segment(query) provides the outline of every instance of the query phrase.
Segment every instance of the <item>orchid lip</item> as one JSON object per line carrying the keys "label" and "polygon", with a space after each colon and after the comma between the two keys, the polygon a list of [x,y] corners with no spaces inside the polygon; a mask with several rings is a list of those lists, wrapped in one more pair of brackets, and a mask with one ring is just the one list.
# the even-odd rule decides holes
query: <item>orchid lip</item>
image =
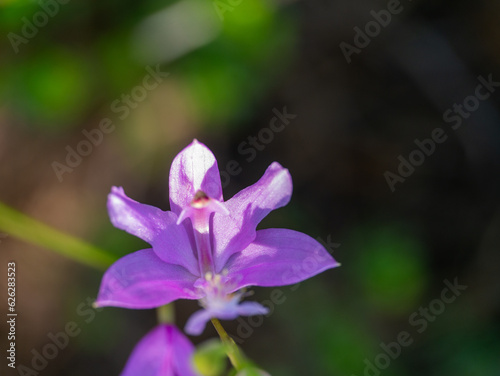
{"label": "orchid lip", "polygon": [[216,212],[225,215],[229,215],[229,212],[223,203],[215,199],[211,198],[202,191],[198,190],[194,196],[189,206],[185,207],[180,214],[177,221],[177,225],[181,224],[186,218],[191,218],[194,227],[195,225],[195,220],[199,224],[201,218],[203,218],[203,222],[207,222],[211,214]]}
{"label": "orchid lip", "polygon": [[199,190],[200,191],[197,191],[191,203],[191,206],[196,209],[200,209],[204,208],[210,204],[210,199],[203,191]]}
{"label": "orchid lip", "polygon": [[177,225],[180,225],[185,219],[190,218],[194,236],[200,275],[204,275],[208,272],[213,273],[215,269],[211,241],[210,220],[213,213],[230,214],[222,202],[209,197],[205,192],[198,190],[194,196],[190,204],[183,209],[178,218]]}

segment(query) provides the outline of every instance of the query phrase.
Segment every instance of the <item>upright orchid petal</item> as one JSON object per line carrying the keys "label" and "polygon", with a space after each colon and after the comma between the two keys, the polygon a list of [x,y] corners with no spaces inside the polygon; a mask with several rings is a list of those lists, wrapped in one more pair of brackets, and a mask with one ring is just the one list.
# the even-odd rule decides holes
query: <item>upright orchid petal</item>
{"label": "upright orchid petal", "polygon": [[106,272],[103,278],[96,304],[100,306],[114,306],[128,308],[155,308],[177,299],[197,299],[201,297],[200,293],[194,289],[194,283],[198,278],[180,266],[167,263],[160,259],[152,249],[138,251],[123,257],[113,264]]}
{"label": "upright orchid petal", "polygon": [[266,229],[257,231],[256,239],[243,251],[234,255],[227,264],[227,279],[234,281],[233,291],[250,285],[259,286],[279,286],[293,284],[309,278],[323,271],[340,265],[334,259],[318,241],[302,233],[286,229]]}
{"label": "upright orchid petal", "polygon": [[209,197],[219,201],[223,201],[220,175],[216,159],[210,150],[203,144],[195,140],[191,144],[179,153],[174,160],[171,167],[169,179],[170,200],[171,210],[179,216],[185,207],[189,206],[195,195],[198,191],[202,191]]}
{"label": "upright orchid petal", "polygon": [[169,263],[182,266],[192,273],[196,273],[198,269],[198,264],[193,251],[187,234],[185,230],[176,225],[177,217],[174,213],[167,211],[163,211],[155,207],[143,204],[133,200],[126,196],[122,188],[114,187],[108,197],[108,209],[111,221],[114,226],[140,238],[149,243],[160,258]]}
{"label": "upright orchid petal", "polygon": [[147,334],[136,346],[131,354],[123,371],[121,376],[184,376],[198,376],[199,374],[195,371],[192,360],[195,351],[194,347],[190,342],[175,326],[167,324],[161,324],[156,327]]}
{"label": "upright orchid petal", "polygon": [[214,215],[213,224],[216,266],[216,271],[220,272],[231,255],[244,249],[254,240],[257,225],[269,212],[285,205],[289,202],[292,192],[292,180],[289,172],[278,163],[274,162],[268,168],[259,181],[243,190],[225,203],[226,207],[230,213],[229,218],[218,213]]}

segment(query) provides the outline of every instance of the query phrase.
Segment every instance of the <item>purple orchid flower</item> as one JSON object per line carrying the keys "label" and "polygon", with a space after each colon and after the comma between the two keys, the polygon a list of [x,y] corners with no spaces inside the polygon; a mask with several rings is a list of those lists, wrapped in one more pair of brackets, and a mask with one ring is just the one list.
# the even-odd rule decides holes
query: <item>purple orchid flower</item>
{"label": "purple orchid flower", "polygon": [[196,376],[200,375],[194,369],[192,359],[195,349],[191,342],[174,326],[169,324],[160,324],[148,333],[136,346],[130,356],[124,369],[120,376],[135,376],[139,375],[150,376]]}
{"label": "purple orchid flower", "polygon": [[292,194],[292,183],[290,173],[277,162],[272,163],[258,182],[241,191],[228,201],[223,201],[221,182],[216,159],[206,146],[195,140],[178,154],[172,163],[169,180],[171,211],[163,211],[158,208],[138,203],[126,196],[122,188],[113,187],[108,200],[108,208],[112,224],[148,242],[153,248],[141,250],[123,257],[111,266],[104,275],[97,301],[97,306],[115,306],[129,308],[155,308],[178,299],[199,299],[204,309],[195,313],[187,323],[186,330],[189,334],[200,334],[210,318],[233,319],[241,315],[267,314],[267,309],[255,302],[240,302],[243,295],[239,290],[248,286],[278,286],[294,284],[339,265],[317,241],[302,233],[286,229],[274,229],[256,230],[258,223],[271,211],[287,204]]}

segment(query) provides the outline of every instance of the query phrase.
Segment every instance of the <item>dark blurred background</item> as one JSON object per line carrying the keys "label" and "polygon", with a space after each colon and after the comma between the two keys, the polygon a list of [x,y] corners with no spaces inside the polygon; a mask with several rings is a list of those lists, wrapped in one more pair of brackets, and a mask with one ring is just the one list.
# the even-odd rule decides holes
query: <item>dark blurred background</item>
{"label": "dark blurred background", "polygon": [[[246,319],[226,324],[228,331],[238,337],[245,352],[274,376],[297,375],[456,375],[500,376],[500,256],[499,168],[500,162],[500,57],[500,3],[495,1],[253,0],[107,1],[0,0],[0,201],[56,228],[82,238],[120,256],[144,247],[142,242],[111,226],[106,213],[106,196],[112,185],[123,186],[131,198],[168,210],[168,173],[173,157],[195,137],[211,148],[218,159],[220,171],[228,172],[227,163],[233,160],[241,167],[225,184],[225,199],[258,179],[273,160],[289,168],[295,183],[291,204],[269,215],[260,227],[284,227],[302,231],[331,245],[327,248],[342,265],[294,287],[280,287],[285,298],[264,321]],[[49,334],[64,331],[68,322],[75,322],[81,332],[41,371],[40,375],[118,375],[135,343],[155,324],[155,312],[108,308],[96,312],[89,308],[97,293],[102,273],[6,235],[2,235],[0,246],[2,271],[9,259],[17,261],[18,288],[17,363],[31,367],[32,358],[50,342]],[[88,151],[82,144],[86,133],[98,129],[104,119],[111,119],[110,132]],[[402,332],[408,332],[412,342],[389,360],[381,345],[397,341]],[[446,280],[468,286],[452,303],[441,301]],[[184,301],[176,304],[177,323],[181,328],[198,304]],[[268,131],[275,112],[288,112],[290,121],[281,132]],[[63,170],[69,150],[78,149],[85,155]],[[156,69],[158,86],[144,90],[143,79]],[[255,289],[254,301],[268,300],[273,289]],[[7,325],[0,324],[2,354],[7,350]],[[216,335],[211,327],[192,341],[198,343]],[[3,356],[1,374],[22,374],[9,369]],[[441,143],[425,141],[441,131]],[[6,288],[1,287],[0,298],[6,303]],[[423,141],[428,155],[418,151]]]}

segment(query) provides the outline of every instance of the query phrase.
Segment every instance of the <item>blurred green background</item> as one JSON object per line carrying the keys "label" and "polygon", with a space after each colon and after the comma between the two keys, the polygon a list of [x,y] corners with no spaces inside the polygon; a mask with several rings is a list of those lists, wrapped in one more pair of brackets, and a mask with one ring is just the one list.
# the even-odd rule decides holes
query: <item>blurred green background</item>
{"label": "blurred green background", "polygon": [[[106,196],[112,185],[123,186],[131,198],[168,210],[168,171],[173,157],[195,137],[214,150],[221,172],[229,172],[232,160],[242,168],[235,176],[225,174],[225,199],[257,180],[275,159],[290,170],[295,183],[292,203],[268,216],[260,226],[292,228],[334,245],[328,249],[343,266],[295,286],[281,288],[283,300],[264,321],[247,319],[225,324],[249,356],[274,376],[297,375],[411,375],[500,376],[500,277],[499,236],[500,93],[495,92],[467,117],[456,132],[443,118],[445,111],[474,93],[480,76],[500,80],[500,4],[490,1],[401,1],[401,11],[347,62],[339,44],[354,44],[355,27],[363,28],[375,18],[370,12],[387,9],[387,1],[305,0],[60,1],[2,0],[0,4],[0,201],[56,228],[92,242],[119,257],[145,246],[139,240],[112,227],[107,218]],[[6,261],[17,261],[18,290],[17,363],[29,366],[34,354],[50,342],[48,334],[63,331],[67,322],[75,322],[82,331],[39,374],[44,375],[118,375],[135,343],[155,324],[155,312],[107,308],[95,313],[89,303],[96,297],[102,273],[6,235],[0,238],[1,300],[6,302]],[[392,192],[383,173],[397,173],[400,154],[405,158],[417,148],[413,140],[429,138],[438,126],[450,136]],[[469,286],[419,333],[412,317],[441,296],[446,280]],[[110,119],[113,129],[89,150],[79,147],[83,157],[57,176],[54,162],[67,165],[68,150],[76,150],[88,132],[98,129],[104,119]],[[383,369],[374,370],[366,364],[384,364],[382,345],[396,341],[401,332],[408,332],[413,342]],[[297,115],[281,132],[267,132],[275,111]],[[196,302],[176,302],[177,323],[181,328],[197,306]],[[163,72],[152,89],[141,89],[151,70]],[[256,289],[252,300],[269,300],[273,289]],[[0,324],[0,349],[7,350],[7,325]],[[212,327],[194,343],[216,336]],[[2,374],[19,374],[2,364]]]}

